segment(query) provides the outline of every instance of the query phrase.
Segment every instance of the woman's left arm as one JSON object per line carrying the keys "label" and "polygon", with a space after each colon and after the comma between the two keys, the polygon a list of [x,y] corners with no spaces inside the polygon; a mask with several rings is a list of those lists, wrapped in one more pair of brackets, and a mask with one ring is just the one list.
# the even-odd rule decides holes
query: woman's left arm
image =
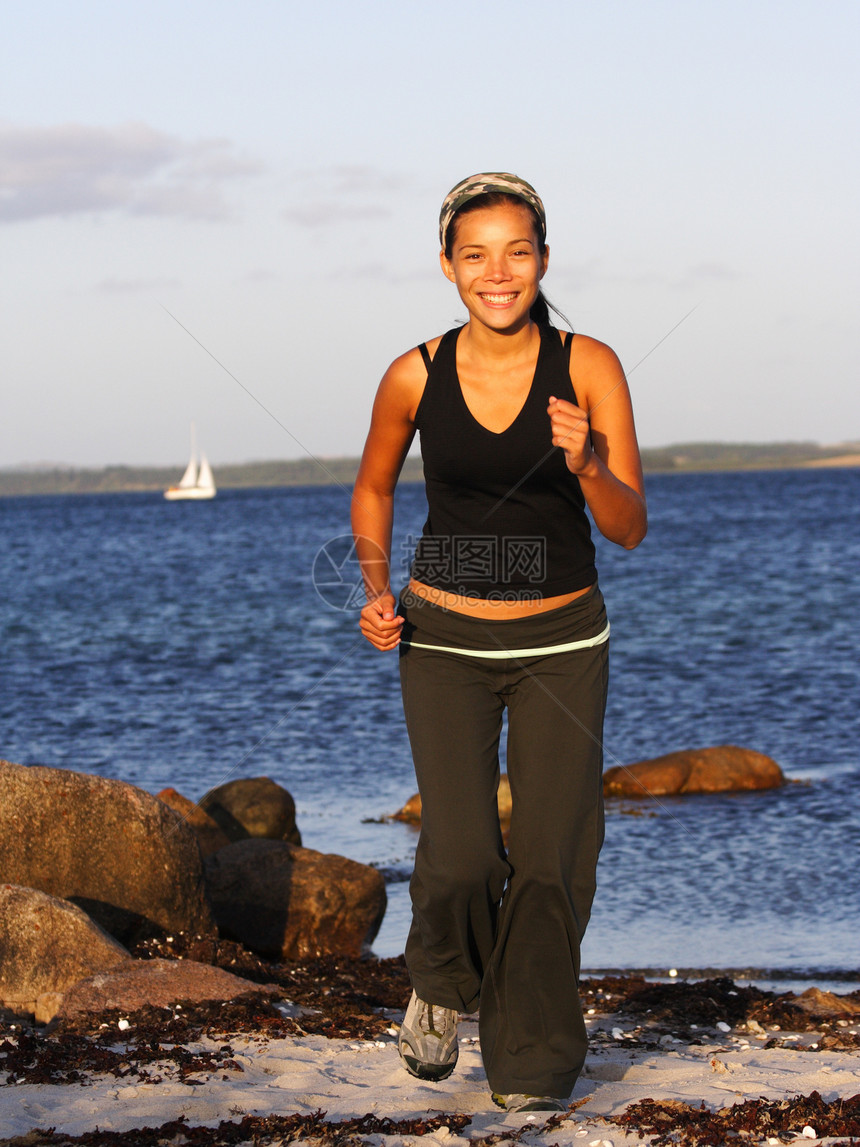
{"label": "woman's left arm", "polygon": [[636,548],[647,532],[647,516],[641,460],[636,435],[629,389],[619,360],[608,346],[586,336],[576,335],[571,364],[571,378],[579,405],[554,397],[547,408],[551,423],[553,444],[564,451],[568,468],[577,478],[596,525],[606,538],[628,549]]}

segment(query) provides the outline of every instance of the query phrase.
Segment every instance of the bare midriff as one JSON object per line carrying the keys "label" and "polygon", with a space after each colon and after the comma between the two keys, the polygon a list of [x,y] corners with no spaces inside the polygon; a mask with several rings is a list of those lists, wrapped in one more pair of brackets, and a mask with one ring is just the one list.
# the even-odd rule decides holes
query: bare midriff
{"label": "bare midriff", "polygon": [[510,620],[534,615],[562,607],[589,592],[590,586],[570,593],[531,600],[510,601],[492,600],[454,594],[425,584],[411,578],[408,587],[409,591],[433,604],[452,611],[477,618],[503,620]]}

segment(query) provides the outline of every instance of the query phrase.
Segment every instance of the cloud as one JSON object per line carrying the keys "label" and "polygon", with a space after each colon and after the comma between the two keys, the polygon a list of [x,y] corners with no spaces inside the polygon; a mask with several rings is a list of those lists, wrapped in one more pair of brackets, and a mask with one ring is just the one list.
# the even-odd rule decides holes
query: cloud
{"label": "cloud", "polygon": [[550,262],[547,286],[552,293],[552,284],[560,285],[565,289],[575,293],[587,291],[607,286],[680,289],[686,290],[718,283],[735,281],[741,277],[738,272],[728,265],[715,261],[704,261],[685,268],[678,273],[670,273],[663,268],[633,269],[614,267],[601,260],[593,259],[588,262],[576,265]]}
{"label": "cloud", "polygon": [[240,282],[255,285],[267,286],[273,283],[281,281],[282,277],[280,274],[270,269],[258,268],[250,271],[241,277]]}
{"label": "cloud", "polygon": [[326,202],[315,201],[303,206],[288,208],[281,212],[284,218],[301,226],[310,228],[327,226],[336,223],[386,218],[391,215],[391,211],[378,205],[348,205],[330,201]]}
{"label": "cloud", "polygon": [[393,212],[387,204],[398,195],[405,184],[404,178],[369,165],[333,165],[314,169],[298,170],[293,179],[293,189],[301,201],[284,209],[281,217],[304,228],[319,228],[343,223],[391,218]]}
{"label": "cloud", "polygon": [[691,286],[700,285],[706,285],[710,283],[736,281],[742,277],[737,271],[726,264],[714,261],[705,261],[687,268],[681,278],[677,281],[677,285],[685,288]]}
{"label": "cloud", "polygon": [[0,123],[0,222],[16,222],[54,216],[121,211],[127,214],[214,220],[228,218],[231,212],[222,192],[225,181],[258,173],[260,166],[235,155],[231,142],[222,139],[187,142],[138,122],[110,128],[67,123],[48,127],[23,127]]}
{"label": "cloud", "polygon": [[96,284],[95,290],[100,293],[115,294],[127,294],[158,291],[164,289],[173,288],[180,285],[180,280],[173,278],[159,278],[126,280],[109,277]]}

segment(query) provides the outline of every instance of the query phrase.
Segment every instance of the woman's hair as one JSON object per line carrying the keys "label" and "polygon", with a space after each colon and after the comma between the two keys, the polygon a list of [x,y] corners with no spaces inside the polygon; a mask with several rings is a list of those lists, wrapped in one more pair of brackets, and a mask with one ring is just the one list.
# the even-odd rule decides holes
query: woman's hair
{"label": "woman's hair", "polygon": [[[447,259],[451,260],[460,218],[474,211],[509,204],[523,207],[529,214],[536,240],[539,254],[542,258],[546,251],[546,245],[543,228],[535,210],[526,200],[515,194],[498,191],[491,191],[473,197],[455,212],[447,229],[444,252]],[[545,325],[551,325],[550,310],[561,319],[572,330],[571,322],[544,295],[543,290],[539,288],[537,296],[530,309],[529,316],[532,322]]]}

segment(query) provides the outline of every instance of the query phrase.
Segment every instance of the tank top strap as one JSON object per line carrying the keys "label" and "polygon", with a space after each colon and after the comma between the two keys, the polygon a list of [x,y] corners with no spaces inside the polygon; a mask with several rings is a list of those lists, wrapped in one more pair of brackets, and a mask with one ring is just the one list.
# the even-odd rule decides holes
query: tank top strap
{"label": "tank top strap", "polygon": [[418,348],[424,362],[427,371],[429,376],[432,363],[427,347],[426,343],[421,343]]}

